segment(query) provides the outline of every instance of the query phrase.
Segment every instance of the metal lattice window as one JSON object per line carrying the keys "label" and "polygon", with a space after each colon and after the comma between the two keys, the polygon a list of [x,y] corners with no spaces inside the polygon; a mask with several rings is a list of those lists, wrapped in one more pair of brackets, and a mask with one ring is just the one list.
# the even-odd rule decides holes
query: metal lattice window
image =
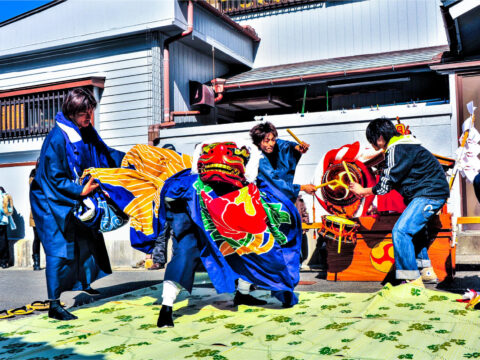
{"label": "metal lattice window", "polygon": [[55,126],[55,115],[60,111],[65,97],[69,89],[63,89],[61,90],[44,92],[18,96],[3,98],[0,99],[0,133],[2,139],[22,138],[46,134]]}
{"label": "metal lattice window", "polygon": [[[62,108],[63,103],[69,90],[74,88],[67,88],[26,94],[8,97],[0,97],[0,140],[25,138],[46,135],[55,125],[55,116]],[[82,86],[91,90],[93,86]]]}

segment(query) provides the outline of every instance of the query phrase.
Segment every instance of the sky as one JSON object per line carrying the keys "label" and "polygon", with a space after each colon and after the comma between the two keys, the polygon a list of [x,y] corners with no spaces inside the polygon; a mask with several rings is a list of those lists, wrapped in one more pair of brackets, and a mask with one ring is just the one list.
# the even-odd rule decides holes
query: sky
{"label": "sky", "polygon": [[0,0],[0,22],[2,22],[16,16],[38,7],[44,5],[52,0]]}

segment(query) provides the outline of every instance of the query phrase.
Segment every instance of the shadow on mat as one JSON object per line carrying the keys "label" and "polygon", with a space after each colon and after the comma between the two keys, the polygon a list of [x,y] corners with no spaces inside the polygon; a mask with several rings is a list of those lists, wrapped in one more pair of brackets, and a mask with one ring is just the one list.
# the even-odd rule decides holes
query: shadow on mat
{"label": "shadow on mat", "polygon": [[0,358],[5,359],[12,357],[27,359],[65,359],[69,358],[79,360],[102,360],[107,358],[102,354],[94,355],[84,355],[75,353],[74,349],[69,348],[57,349],[53,348],[51,345],[44,342],[26,342],[20,337],[10,337],[9,334],[4,334],[0,331],[3,336],[0,337]]}
{"label": "shadow on mat", "polygon": [[153,286],[160,285],[163,281],[135,281],[106,287],[94,288],[101,293],[97,296],[91,296],[83,292],[80,293],[74,297],[75,303],[74,301],[73,307],[79,306],[92,303],[96,303],[97,306],[100,300],[104,300],[109,298],[127,293],[133,291]]}

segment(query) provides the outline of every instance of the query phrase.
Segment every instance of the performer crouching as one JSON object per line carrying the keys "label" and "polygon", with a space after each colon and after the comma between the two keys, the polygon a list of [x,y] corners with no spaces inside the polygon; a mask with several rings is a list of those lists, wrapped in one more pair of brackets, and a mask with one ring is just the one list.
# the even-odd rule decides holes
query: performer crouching
{"label": "performer crouching", "polygon": [[[182,287],[191,292],[193,284],[195,268],[202,261],[217,292],[235,292],[234,305],[265,305],[266,301],[258,299],[249,294],[251,282],[271,291],[288,308],[298,302],[293,290],[299,279],[298,271],[301,239],[300,219],[294,205],[278,190],[269,187],[262,195],[252,182],[256,177],[260,154],[253,144],[234,142],[210,142],[200,144],[195,150],[192,174],[188,169],[167,179],[162,189],[160,217],[164,220],[162,236],[168,236],[172,228],[173,248],[172,258],[165,271],[162,306],[157,323],[158,327],[174,327],[172,312],[173,304]],[[288,241],[291,246],[282,248]],[[282,205],[283,200],[289,204]]]}

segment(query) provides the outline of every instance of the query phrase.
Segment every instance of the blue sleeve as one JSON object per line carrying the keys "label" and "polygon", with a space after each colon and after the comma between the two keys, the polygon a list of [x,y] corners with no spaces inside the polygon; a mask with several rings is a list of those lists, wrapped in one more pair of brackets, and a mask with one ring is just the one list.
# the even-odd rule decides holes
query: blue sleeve
{"label": "blue sleeve", "polygon": [[259,173],[260,177],[264,177],[269,180],[273,183],[275,187],[288,196],[289,199],[296,199],[300,190],[300,184],[294,184],[286,179],[281,177],[273,168],[270,164],[268,160],[264,158],[260,162]]}
{"label": "blue sleeve", "polygon": [[65,141],[63,137],[58,136],[51,138],[45,150],[42,167],[43,167],[45,179],[49,184],[51,189],[58,192],[67,198],[80,199],[80,194],[83,190],[83,186],[75,183],[72,181],[69,168],[66,159]]}
{"label": "blue sleeve", "polygon": [[113,166],[118,168],[121,167],[121,163],[125,154],[124,152],[108,147],[107,148],[109,155],[113,161],[115,166]]}

